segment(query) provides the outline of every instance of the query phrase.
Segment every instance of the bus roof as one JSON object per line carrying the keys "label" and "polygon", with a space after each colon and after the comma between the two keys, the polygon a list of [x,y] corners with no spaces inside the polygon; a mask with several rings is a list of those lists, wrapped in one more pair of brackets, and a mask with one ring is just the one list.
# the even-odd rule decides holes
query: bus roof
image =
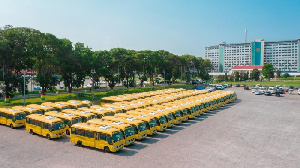
{"label": "bus roof", "polygon": [[87,130],[98,132],[104,132],[102,133],[112,134],[113,132],[120,131],[120,129],[114,128],[113,128],[110,126],[98,126],[92,125],[88,123],[78,123],[71,126],[74,128],[81,128]]}
{"label": "bus roof", "polygon": [[50,124],[57,122],[62,122],[62,120],[56,117],[52,116],[47,116],[39,114],[31,114],[25,117],[33,119],[47,123],[51,123]]}

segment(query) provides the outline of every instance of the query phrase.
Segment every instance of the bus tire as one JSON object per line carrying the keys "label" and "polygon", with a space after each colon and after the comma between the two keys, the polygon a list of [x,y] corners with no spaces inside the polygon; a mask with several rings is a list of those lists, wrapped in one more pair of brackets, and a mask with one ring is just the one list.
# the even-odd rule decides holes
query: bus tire
{"label": "bus tire", "polygon": [[49,134],[47,134],[46,137],[48,140],[51,140],[51,138]]}
{"label": "bus tire", "polygon": [[108,147],[106,147],[108,146],[104,147],[104,152],[106,153],[110,153],[110,151]]}
{"label": "bus tire", "polygon": [[82,143],[83,142],[79,141],[77,142],[77,146],[82,147]]}
{"label": "bus tire", "polygon": [[32,129],[30,129],[30,134],[33,135],[34,134]]}
{"label": "bus tire", "polygon": [[70,133],[68,129],[66,131],[67,136],[68,135],[70,135]]}
{"label": "bus tire", "polygon": [[14,129],[13,124],[10,124],[10,128]]}

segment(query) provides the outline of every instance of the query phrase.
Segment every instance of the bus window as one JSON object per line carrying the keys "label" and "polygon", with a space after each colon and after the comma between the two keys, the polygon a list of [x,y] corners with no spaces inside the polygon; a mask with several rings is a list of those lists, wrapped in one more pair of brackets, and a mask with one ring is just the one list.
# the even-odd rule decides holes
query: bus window
{"label": "bus window", "polygon": [[106,134],[101,133],[100,139],[102,140],[106,140]]}
{"label": "bus window", "polygon": [[112,145],[112,139],[110,135],[106,135],[106,140],[108,143],[108,144]]}
{"label": "bus window", "polygon": [[113,134],[112,137],[113,142],[116,142],[120,140],[124,139],[124,137],[122,133],[121,132],[117,132]]}

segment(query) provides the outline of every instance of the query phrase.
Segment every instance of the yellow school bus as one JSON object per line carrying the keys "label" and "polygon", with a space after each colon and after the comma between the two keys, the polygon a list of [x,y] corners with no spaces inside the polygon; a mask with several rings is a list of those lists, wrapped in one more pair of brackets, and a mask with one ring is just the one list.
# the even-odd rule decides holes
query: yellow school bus
{"label": "yellow school bus", "polygon": [[68,105],[69,105],[69,107],[73,109],[77,109],[86,106],[80,101],[73,100],[69,100],[65,103]]}
{"label": "yellow school bus", "polygon": [[[35,107],[24,107],[19,109],[23,111],[27,114],[25,115],[36,114],[42,114],[43,116],[44,112],[43,111]],[[14,106],[13,108],[15,108]]]}
{"label": "yellow school bus", "polygon": [[178,113],[178,111],[181,115],[181,121],[184,122],[182,121],[187,121],[188,119],[188,114],[187,109],[183,107],[178,104],[174,103],[172,103],[172,108],[176,109],[176,113]]}
{"label": "yellow school bus", "polygon": [[41,135],[47,138],[48,139],[57,138],[61,138],[65,136],[66,135],[65,130],[65,126],[64,122],[60,119],[56,117],[52,116],[47,116],[39,114],[31,114],[27,116],[26,117],[26,130],[30,132],[30,134],[34,134],[35,133],[39,135]]}
{"label": "yellow school bus", "polygon": [[45,113],[46,116],[52,116],[62,119],[66,127],[66,134],[69,135],[70,135],[71,129],[71,125],[78,123],[81,123],[82,122],[82,118],[81,117],[71,113],[64,113],[56,111],[50,111]]}
{"label": "yellow school bus", "polygon": [[126,118],[115,116],[107,116],[103,117],[104,120],[113,121],[120,121],[125,123],[130,124],[134,127],[135,133],[135,139],[137,140],[141,140],[145,138],[146,138],[147,135],[146,124],[144,121],[138,120],[134,118]]}
{"label": "yellow school bus", "polygon": [[84,123],[91,119],[97,118],[97,116],[93,113],[92,113],[89,111],[81,111],[74,109],[66,109],[61,112],[63,113],[70,113],[81,117],[82,118],[82,122],[84,122]]}
{"label": "yellow school bus", "polygon": [[22,111],[18,109],[0,108],[0,124],[6,125],[12,127],[10,128],[21,127],[25,125],[25,119],[26,115],[25,112]]}
{"label": "yellow school bus", "polygon": [[81,102],[83,103],[83,107],[89,107],[93,105],[93,103],[91,101],[87,100],[82,100]]}
{"label": "yellow school bus", "polygon": [[57,102],[55,103],[51,103],[47,104],[49,105],[55,109],[55,111],[59,111],[60,112],[66,109],[71,109],[71,107],[67,104],[63,102]]}
{"label": "yellow school bus", "polygon": [[174,124],[180,124],[181,122],[181,115],[180,111],[179,111],[172,107],[167,103],[164,103],[164,104],[157,106],[156,107],[166,111],[167,112],[172,112],[170,113],[174,116],[173,117]]}
{"label": "yellow school bus", "polygon": [[97,148],[103,150],[108,153],[111,152],[116,152],[120,150],[124,147],[124,141],[125,143],[124,137],[121,131],[120,130],[107,125],[105,126],[99,126],[93,125],[86,123],[80,123],[72,125],[71,129],[70,142],[77,144],[77,146],[87,146]]}
{"label": "yellow school bus", "polygon": [[109,121],[101,119],[92,119],[87,122],[88,123],[97,125],[102,126],[108,125],[114,128],[120,129],[122,132],[124,136],[125,140],[125,146],[128,146],[134,143],[135,141],[135,134],[134,127],[133,127],[129,124],[128,124],[118,121],[117,122]]}
{"label": "yellow school bus", "polygon": [[146,109],[159,113],[164,114],[167,118],[167,124],[168,122],[167,127],[169,128],[173,127],[174,123],[174,119],[175,120],[172,113],[169,111],[167,111],[163,109],[158,105],[154,107],[147,107]]}
{"label": "yellow school bus", "polygon": [[103,108],[93,109],[89,109],[85,107],[80,108],[77,110],[81,111],[88,111],[95,114],[96,115],[98,119],[100,119],[104,116],[114,116],[115,113],[110,110],[111,109]]}
{"label": "yellow school bus", "polygon": [[52,107],[48,105],[41,105],[32,104],[25,106],[28,107],[34,107],[38,109],[44,113],[50,111],[55,111],[55,108]]}
{"label": "yellow school bus", "polygon": [[118,113],[120,114],[116,114],[116,116],[125,118],[132,117],[142,121],[146,122],[147,135],[153,135],[157,133],[157,127],[156,129],[157,123],[157,122],[155,118],[154,117],[150,117],[146,115],[132,115],[128,113]]}
{"label": "yellow school bus", "polygon": [[161,132],[166,130],[168,122],[167,117],[163,114],[152,111],[154,110],[144,109],[138,109],[134,111],[130,111],[126,112],[129,114],[136,115],[142,115],[140,114],[145,115],[155,117],[157,122],[156,127],[158,129],[156,130]]}

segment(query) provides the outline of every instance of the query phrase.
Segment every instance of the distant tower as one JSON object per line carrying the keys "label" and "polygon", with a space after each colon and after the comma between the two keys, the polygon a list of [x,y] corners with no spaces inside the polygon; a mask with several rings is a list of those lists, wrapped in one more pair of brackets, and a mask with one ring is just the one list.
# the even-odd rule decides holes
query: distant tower
{"label": "distant tower", "polygon": [[245,43],[247,43],[247,29],[245,29]]}

